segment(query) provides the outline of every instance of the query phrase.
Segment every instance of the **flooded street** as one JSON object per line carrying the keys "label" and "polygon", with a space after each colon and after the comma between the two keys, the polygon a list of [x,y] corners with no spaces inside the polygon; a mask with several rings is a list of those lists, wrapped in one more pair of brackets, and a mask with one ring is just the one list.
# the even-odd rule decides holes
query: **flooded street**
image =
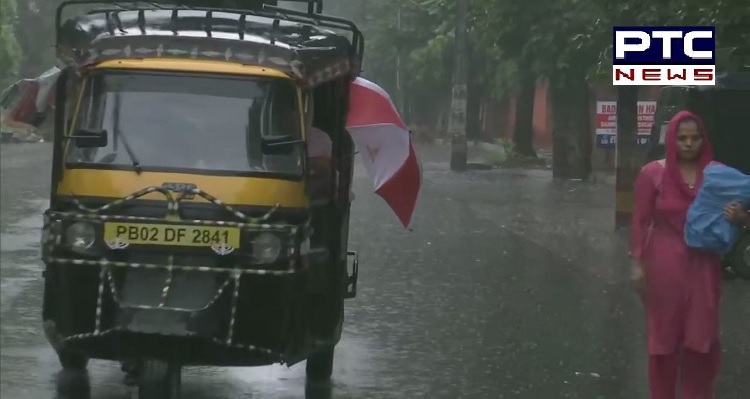
{"label": "flooded street", "polygon": [[[473,171],[459,176],[448,169],[448,148],[428,146],[421,149],[424,184],[411,232],[403,229],[383,201],[372,193],[370,182],[361,167],[355,177],[357,196],[352,217],[350,247],[360,253],[359,297],[347,302],[345,330],[336,353],[332,386],[305,391],[304,362],[293,367],[233,368],[186,368],[183,377],[183,397],[192,399],[401,398],[647,399],[646,363],[642,307],[627,285],[627,261],[623,236],[612,232],[614,189],[605,183],[552,182],[548,171]],[[0,387],[3,399],[77,399],[87,397],[80,391],[66,396],[55,393],[59,365],[41,330],[42,265],[39,259],[41,213],[47,204],[51,150],[49,144],[3,145],[1,155],[1,203],[1,363]],[[750,282],[729,282],[725,286],[723,318],[724,365],[717,397],[724,399],[747,399],[750,384]],[[92,361],[89,366],[91,399],[129,398],[132,392],[122,384],[123,375],[115,362]]]}

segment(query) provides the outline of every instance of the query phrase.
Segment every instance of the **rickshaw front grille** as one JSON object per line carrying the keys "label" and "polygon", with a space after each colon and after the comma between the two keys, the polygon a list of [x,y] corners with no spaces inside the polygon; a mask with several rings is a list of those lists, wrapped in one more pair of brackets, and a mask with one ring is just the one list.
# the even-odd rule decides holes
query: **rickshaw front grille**
{"label": "rickshaw front grille", "polygon": [[131,263],[150,264],[167,266],[174,265],[231,269],[237,265],[244,265],[247,260],[245,256],[232,256],[220,257],[214,254],[203,254],[179,253],[182,251],[151,251],[147,252],[137,248],[132,250],[109,251],[105,259],[111,261],[117,261]]}
{"label": "rickshaw front grille", "polygon": [[153,269],[140,269],[123,268],[110,271],[110,285],[116,300],[120,306],[145,308],[156,307],[164,307],[173,309],[198,310],[208,307],[217,299],[231,279],[228,275],[215,273],[203,273],[195,271],[183,270]]}
{"label": "rickshaw front grille", "polygon": [[[48,265],[69,268],[92,268],[98,275],[95,323],[91,332],[76,333],[64,339],[71,340],[102,336],[127,329],[102,314],[104,307],[114,305],[128,311],[170,310],[192,314],[215,304],[227,311],[227,324],[225,332],[211,338],[215,342],[224,346],[262,352],[284,359],[278,352],[237,340],[235,334],[240,294],[243,284],[252,287],[281,284],[287,279],[274,279],[268,282],[262,282],[252,276],[293,276],[306,270],[307,264],[297,251],[308,228],[309,219],[301,224],[287,224],[270,222],[274,209],[261,217],[250,217],[197,188],[187,192],[204,198],[234,221],[185,219],[179,217],[178,208],[182,195],[173,195],[162,187],[147,187],[128,196],[96,208],[86,207],[75,198],[68,199],[74,206],[65,211],[45,211],[42,259]],[[99,236],[96,250],[90,253],[76,253],[64,243],[65,225],[72,222],[81,222],[96,225],[99,230],[106,222],[187,224],[197,226],[215,226],[239,228],[242,235],[269,232],[288,238],[283,240],[286,251],[272,264],[258,264],[252,261],[252,255],[240,249],[231,253],[218,253],[215,248],[186,248],[150,245],[126,245],[115,248],[104,242],[103,236]],[[163,217],[122,215],[121,212],[132,213],[128,206],[143,195],[159,192],[167,199],[167,214]],[[300,282],[297,277],[290,281]]]}
{"label": "rickshaw front grille", "polygon": [[[258,263],[249,252],[244,249],[239,250],[232,254],[223,256],[218,255],[209,249],[203,249],[199,250],[174,248],[164,249],[135,248],[122,250],[107,250],[103,259],[107,261],[122,262],[133,264],[147,264],[166,267],[171,266],[182,266],[198,268],[211,268],[221,270],[234,270],[238,268],[251,272],[254,270],[258,271],[267,269],[277,271],[293,270],[292,262],[296,264],[294,257],[281,254],[277,260],[269,264]],[[287,243],[283,246],[282,253],[287,254],[293,244]]]}

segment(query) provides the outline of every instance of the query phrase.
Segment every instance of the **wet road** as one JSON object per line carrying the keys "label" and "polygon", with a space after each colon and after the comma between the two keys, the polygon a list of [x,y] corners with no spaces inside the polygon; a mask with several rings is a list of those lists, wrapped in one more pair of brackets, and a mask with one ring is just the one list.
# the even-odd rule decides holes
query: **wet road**
{"label": "wet road", "polygon": [[[355,181],[357,193],[352,220],[351,246],[361,254],[359,296],[348,303],[345,332],[336,354],[334,381],[330,390],[319,388],[305,394],[303,363],[289,369],[281,367],[218,369],[190,368],[185,371],[183,389],[185,399],[286,398],[416,398],[633,399],[646,398],[642,310],[626,285],[626,261],[621,237],[611,232],[611,186],[550,182],[548,172],[475,171],[458,178],[448,170],[446,148],[427,147],[422,151],[425,184],[412,232],[404,231],[380,199],[368,193],[368,181],[360,169]],[[41,269],[38,250],[40,214],[47,204],[50,147],[46,144],[2,146],[0,155],[2,236],[0,240],[1,314],[1,357],[0,390],[3,399],[83,398],[80,394],[65,396],[54,393],[58,364],[40,329]],[[719,392],[720,399],[747,398],[750,386],[750,283],[729,283],[725,286],[724,333],[725,364]],[[128,398],[131,392],[123,386],[118,365],[96,361],[90,363],[91,397],[98,399]]]}

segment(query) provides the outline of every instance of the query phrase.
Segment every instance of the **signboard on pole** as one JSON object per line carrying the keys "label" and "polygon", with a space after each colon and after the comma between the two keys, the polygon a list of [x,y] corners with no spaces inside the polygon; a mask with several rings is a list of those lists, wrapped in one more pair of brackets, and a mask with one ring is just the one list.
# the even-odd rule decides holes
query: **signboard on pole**
{"label": "signboard on pole", "polygon": [[597,104],[596,120],[595,124],[596,142],[596,146],[599,148],[615,148],[616,142],[617,120],[616,109],[617,101],[598,101]]}
{"label": "signboard on pole", "polygon": [[657,101],[638,101],[638,112],[637,116],[638,120],[638,136],[637,140],[639,145],[647,145],[650,143],[652,126],[654,122]]}
{"label": "signboard on pole", "polygon": [[[617,105],[616,101],[597,101],[595,125],[596,144],[597,148],[615,148],[616,144],[617,109]],[[638,136],[637,141],[639,145],[646,145],[650,142],[651,136],[651,128],[654,122],[654,118],[656,107],[656,101],[638,101],[637,107],[638,111]]]}

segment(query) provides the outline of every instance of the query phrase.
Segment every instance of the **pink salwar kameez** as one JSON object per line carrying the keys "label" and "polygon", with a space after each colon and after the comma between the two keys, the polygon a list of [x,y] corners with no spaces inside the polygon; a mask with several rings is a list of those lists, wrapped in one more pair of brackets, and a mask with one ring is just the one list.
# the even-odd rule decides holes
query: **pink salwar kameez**
{"label": "pink salwar kameez", "polygon": [[[711,162],[713,155],[703,123],[697,116],[683,110],[670,121],[665,141],[666,161],[653,161],[642,168],[634,187],[635,205],[631,228],[631,255],[644,266],[645,278],[644,306],[646,311],[651,399],[676,399],[678,394],[680,399],[712,399],[715,382],[721,362],[721,348],[719,342],[719,312],[722,277],[719,255],[688,248],[684,239],[684,228],[687,211],[695,197],[702,181],[703,169]],[[681,122],[691,118],[697,122],[704,139],[698,161],[698,174],[693,188],[684,181],[679,168],[677,134]]]}

